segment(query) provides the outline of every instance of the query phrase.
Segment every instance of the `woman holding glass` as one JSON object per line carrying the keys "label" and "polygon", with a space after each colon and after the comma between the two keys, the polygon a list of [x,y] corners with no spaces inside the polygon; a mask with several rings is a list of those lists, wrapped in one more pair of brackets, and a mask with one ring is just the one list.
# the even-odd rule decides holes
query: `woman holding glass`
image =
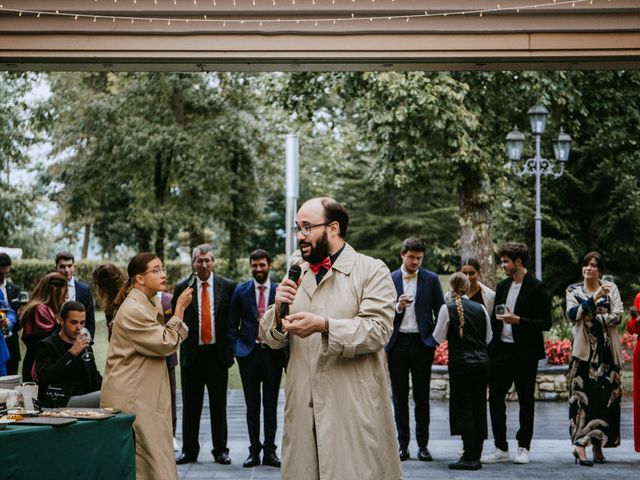
{"label": "woman holding glass", "polygon": [[178,299],[173,317],[165,323],[162,312],[157,304],[157,292],[166,290],[166,273],[160,260],[154,253],[139,253],[128,264],[128,280],[122,287],[116,300],[118,308],[114,319],[101,395],[101,406],[118,409],[137,415],[133,425],[136,439],[136,479],[178,479],[172,441],[171,399],[169,379],[165,357],[177,351],[180,344],[187,336],[188,330],[182,320],[185,308],[191,303],[193,289],[187,288]]}
{"label": "woman holding glass", "polygon": [[68,285],[66,277],[62,273],[54,272],[46,275],[39,281],[31,295],[31,299],[24,308],[21,317],[23,329],[22,340],[26,346],[26,350],[22,368],[22,381],[33,381],[32,369],[35,358],[35,351],[37,343],[48,336],[57,328],[60,321],[60,310],[65,301]]}
{"label": "woman holding glass", "polygon": [[[571,359],[568,373],[570,433],[574,448],[573,453],[576,462],[583,466],[591,466],[595,463],[606,463],[602,450],[603,447],[617,447],[620,442],[620,420],[621,384],[620,373],[622,354],[617,326],[621,321],[623,306],[618,289],[614,282],[603,277],[604,269],[602,257],[598,252],[589,252],[582,261],[583,281],[569,286],[566,292],[566,313],[574,328]],[[587,459],[586,449],[590,444],[593,449],[593,461]]]}

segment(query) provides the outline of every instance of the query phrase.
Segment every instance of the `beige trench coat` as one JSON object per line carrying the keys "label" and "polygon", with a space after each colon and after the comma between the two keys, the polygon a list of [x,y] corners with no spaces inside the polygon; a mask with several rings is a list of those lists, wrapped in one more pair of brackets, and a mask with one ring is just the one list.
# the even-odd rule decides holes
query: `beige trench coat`
{"label": "beige trench coat", "polygon": [[154,297],[151,302],[140,290],[132,289],[115,316],[108,352],[104,379],[102,385],[101,406],[119,409],[137,415],[133,426],[136,437],[136,478],[140,480],[173,480],[178,478],[172,443],[171,401],[169,380],[165,357],[177,351],[180,344],[187,336],[187,329],[179,318],[173,316],[164,326],[164,319]]}
{"label": "beige trench coat", "polygon": [[290,344],[290,354],[285,385],[285,410],[281,478],[285,480],[396,480],[402,478],[389,392],[389,383],[384,350],[392,332],[396,294],[388,268],[380,261],[357,253],[348,244],[317,287],[314,273],[303,266],[302,282],[289,312],[311,312],[329,319],[329,335],[317,333],[305,339],[276,331],[273,305],[266,313],[260,325],[260,336],[274,349]]}

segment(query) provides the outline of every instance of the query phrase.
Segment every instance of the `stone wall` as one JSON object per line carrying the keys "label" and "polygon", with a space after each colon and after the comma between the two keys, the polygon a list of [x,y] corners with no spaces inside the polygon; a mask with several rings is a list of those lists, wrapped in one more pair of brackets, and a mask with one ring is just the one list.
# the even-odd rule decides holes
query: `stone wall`
{"label": "stone wall", "polygon": [[[567,376],[568,366],[564,365],[562,366],[543,366],[539,367],[536,381],[535,396],[535,400],[548,401],[565,401],[568,399]],[[441,365],[434,365],[432,369],[430,399],[449,399],[449,382],[448,367]],[[517,396],[513,387],[509,393],[507,398],[512,401],[517,400]]]}

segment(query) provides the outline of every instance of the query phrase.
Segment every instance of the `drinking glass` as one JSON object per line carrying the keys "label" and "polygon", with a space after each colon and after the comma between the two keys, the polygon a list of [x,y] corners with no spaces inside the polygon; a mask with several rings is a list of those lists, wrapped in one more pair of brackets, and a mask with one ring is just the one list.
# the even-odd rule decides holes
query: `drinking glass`
{"label": "drinking glass", "polygon": [[613,275],[607,274],[606,274],[602,276],[602,282],[605,283],[613,284],[615,283],[615,279]]}
{"label": "drinking glass", "polygon": [[[90,361],[92,358],[92,354],[90,348],[90,346],[87,346],[83,351],[81,358],[85,361]],[[91,335],[88,329],[83,327],[80,331],[79,335],[91,341]]]}

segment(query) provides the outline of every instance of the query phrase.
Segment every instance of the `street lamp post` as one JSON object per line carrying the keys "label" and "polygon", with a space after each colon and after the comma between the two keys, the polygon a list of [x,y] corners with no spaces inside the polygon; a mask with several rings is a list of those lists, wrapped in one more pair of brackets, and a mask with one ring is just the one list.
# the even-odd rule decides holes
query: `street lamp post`
{"label": "street lamp post", "polygon": [[555,162],[541,157],[541,137],[545,129],[548,112],[544,106],[534,106],[527,112],[530,118],[531,130],[535,138],[535,156],[524,161],[522,167],[518,166],[521,157],[525,136],[516,127],[506,136],[507,152],[511,165],[512,172],[519,177],[526,175],[535,175],[536,181],[536,207],[534,219],[535,223],[535,273],[537,279],[542,280],[541,239],[541,226],[542,218],[540,206],[541,202],[541,176],[548,176],[559,177],[564,173],[565,164],[568,160],[571,144],[571,138],[561,128],[558,137],[553,142]]}

